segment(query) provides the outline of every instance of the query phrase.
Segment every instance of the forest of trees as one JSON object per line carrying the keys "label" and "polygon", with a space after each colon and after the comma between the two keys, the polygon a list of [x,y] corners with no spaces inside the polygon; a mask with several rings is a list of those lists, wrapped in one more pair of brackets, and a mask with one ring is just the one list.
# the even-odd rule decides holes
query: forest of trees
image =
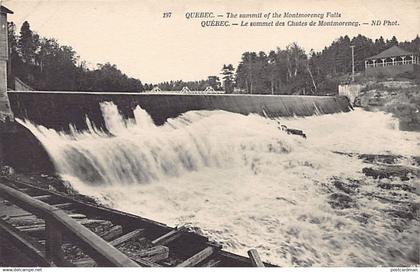
{"label": "forest of trees", "polygon": [[374,40],[361,35],[351,38],[346,35],[338,38],[320,52],[311,51],[307,52],[296,43],[291,43],[283,49],[278,48],[269,52],[245,52],[236,68],[231,64],[224,64],[220,72],[222,81],[216,76],[209,76],[207,80],[190,81],[186,82],[181,80],[164,82],[156,84],[144,84],[138,79],[130,78],[119,70],[116,66],[109,63],[100,64],[94,69],[89,69],[84,61],[81,61],[75,51],[69,46],[60,45],[55,39],[41,37],[31,30],[28,22],[24,22],[18,36],[14,23],[8,23],[11,73],[9,77],[9,83],[13,88],[13,80],[14,76],[18,77],[26,83],[38,90],[118,91],[133,92],[139,92],[152,89],[157,86],[164,91],[180,91],[184,86],[194,91],[201,91],[210,86],[217,91],[223,90],[227,93],[232,93],[236,89],[246,93],[255,94],[298,94],[321,95],[336,93],[338,84],[345,79],[349,79],[351,70],[351,51],[350,46],[354,44],[355,58],[355,71],[360,72],[364,70],[364,59],[374,55],[396,44],[406,50],[420,55],[420,39],[418,35],[413,41],[399,42],[395,36],[386,41],[382,36]]}
{"label": "forest of trees", "polygon": [[[362,35],[359,35],[351,39],[347,36],[340,37],[334,41],[320,52],[315,52],[312,50],[307,54],[304,49],[295,43],[290,44],[284,49],[273,50],[268,53],[262,52],[244,52],[234,75],[235,86],[247,93],[272,94],[309,94],[317,95],[332,94],[336,92],[339,81],[346,77],[350,80],[351,66],[351,45],[355,45],[355,71],[360,72],[364,70],[364,62],[365,58],[375,55],[388,48],[397,45],[406,50],[420,55],[420,39],[418,35],[413,41],[399,43],[395,36],[388,40],[384,40],[383,36],[373,41],[373,40]],[[226,75],[226,68],[233,65],[223,65],[222,74]],[[232,88],[227,88],[225,92],[231,92]],[[229,77],[228,85],[231,84],[232,78]]]}
{"label": "forest of trees", "polygon": [[19,35],[17,35],[14,23],[8,23],[10,62],[9,86],[13,87],[15,76],[19,78],[32,87],[38,90],[58,90],[99,91],[115,91],[136,92],[143,91],[143,86],[141,80],[130,78],[119,70],[116,66],[109,63],[102,64],[98,64],[96,69],[88,69],[85,62],[80,60],[75,51],[69,46],[61,46],[55,39],[45,38],[40,36],[31,30],[29,23],[25,21],[22,25]]}

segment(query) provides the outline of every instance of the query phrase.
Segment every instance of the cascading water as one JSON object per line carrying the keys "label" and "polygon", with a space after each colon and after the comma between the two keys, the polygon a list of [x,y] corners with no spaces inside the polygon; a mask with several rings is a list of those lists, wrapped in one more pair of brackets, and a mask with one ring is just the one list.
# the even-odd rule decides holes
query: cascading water
{"label": "cascading water", "polygon": [[[409,219],[390,215],[392,211],[414,206],[420,200],[417,192],[379,188],[377,180],[363,176],[361,169],[366,165],[359,158],[336,153],[397,154],[407,156],[420,155],[420,133],[402,132],[396,129],[396,121],[389,115],[358,110],[348,113],[300,118],[271,120],[255,115],[246,116],[222,111],[198,111],[188,112],[177,118],[168,120],[164,126],[156,127],[147,112],[138,107],[134,111],[134,120],[124,120],[113,103],[101,103],[107,132],[99,131],[87,120],[89,129],[81,132],[71,129],[71,133],[63,133],[32,124],[28,121],[21,121],[42,143],[51,157],[59,174],[83,194],[92,196],[113,207],[172,225],[187,225],[224,245],[226,249],[245,255],[248,248],[257,248],[263,259],[282,266],[299,265],[347,266],[362,265],[402,265],[415,264],[419,251],[419,217]],[[278,128],[278,123],[304,130],[309,139],[287,134]],[[409,180],[389,179],[390,184],[404,183],[412,187],[419,186],[420,182],[416,176]],[[383,201],[373,195],[391,201]]]}

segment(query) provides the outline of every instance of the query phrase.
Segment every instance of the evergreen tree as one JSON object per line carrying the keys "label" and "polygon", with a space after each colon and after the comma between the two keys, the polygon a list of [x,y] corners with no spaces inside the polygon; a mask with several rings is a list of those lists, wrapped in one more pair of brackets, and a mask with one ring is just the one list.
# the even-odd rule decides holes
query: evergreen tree
{"label": "evergreen tree", "polygon": [[387,48],[389,48],[393,46],[398,45],[398,41],[396,37],[394,36],[389,40],[387,40],[386,45]]}
{"label": "evergreen tree", "polygon": [[98,69],[92,70],[87,69],[85,62],[81,61],[72,47],[60,45],[55,39],[49,39],[43,38],[31,30],[29,22],[25,21],[22,26],[18,37],[15,32],[15,26],[12,22],[8,24],[9,36],[10,60],[10,69],[11,73],[9,77],[10,86],[13,86],[15,75],[36,89],[45,90],[77,90],[81,91],[85,90],[94,91],[126,91],[135,92],[142,91],[143,87],[140,80],[131,78],[124,74],[114,65],[108,63],[98,65]]}
{"label": "evergreen tree", "polygon": [[222,71],[223,79],[223,84],[225,92],[226,93],[232,93],[234,88],[234,68],[232,64],[227,64],[229,65],[223,65]]}
{"label": "evergreen tree", "polygon": [[22,60],[24,63],[29,65],[34,64],[35,59],[36,43],[35,39],[36,39],[30,27],[29,23],[26,20],[22,25],[18,42],[19,50],[20,48],[20,53]]}

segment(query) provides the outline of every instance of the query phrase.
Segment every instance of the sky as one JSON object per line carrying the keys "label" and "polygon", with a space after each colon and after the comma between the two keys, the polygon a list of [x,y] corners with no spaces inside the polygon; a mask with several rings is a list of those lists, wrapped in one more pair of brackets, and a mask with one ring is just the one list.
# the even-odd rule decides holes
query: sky
{"label": "sky", "polygon": [[[312,49],[319,51],[341,35],[355,36],[361,34],[374,39],[382,36],[386,39],[395,35],[399,41],[411,40],[420,34],[420,0],[305,0],[261,0],[257,1],[243,0],[200,0],[162,0],[158,1],[146,0],[3,0],[2,4],[15,12],[7,18],[16,24],[19,30],[25,19],[29,22],[32,30],[45,37],[56,38],[60,44],[72,46],[81,58],[94,68],[97,63],[110,62],[131,77],[139,78],[144,83],[155,83],[172,80],[199,80],[211,75],[219,76],[223,64],[232,63],[235,67],[240,60],[242,53],[248,51],[269,51],[296,42],[308,52]],[[342,16],[337,21],[358,21],[369,25],[342,27],[305,27],[297,26],[275,27],[243,27],[239,26],[221,27],[201,27],[201,20],[226,20],[226,12],[237,13],[278,13],[333,13],[338,12]],[[216,18],[204,19],[186,19],[186,12],[213,12]],[[372,20],[382,20],[397,21],[398,25],[390,26],[370,26]],[[171,12],[171,18],[163,18],[163,12]],[[231,23],[241,23],[241,19],[230,19]],[[270,17],[267,21],[278,20]]]}

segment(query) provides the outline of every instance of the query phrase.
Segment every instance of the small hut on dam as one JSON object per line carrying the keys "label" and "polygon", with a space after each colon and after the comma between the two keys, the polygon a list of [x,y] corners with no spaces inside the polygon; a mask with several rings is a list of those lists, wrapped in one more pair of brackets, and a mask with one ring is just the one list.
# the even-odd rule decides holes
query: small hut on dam
{"label": "small hut on dam", "polygon": [[409,52],[395,45],[395,46],[385,50],[378,54],[374,56],[370,57],[365,60],[365,72],[367,76],[379,76],[377,75],[394,76],[407,72],[414,72],[420,70],[420,60],[419,56],[414,53]]}

